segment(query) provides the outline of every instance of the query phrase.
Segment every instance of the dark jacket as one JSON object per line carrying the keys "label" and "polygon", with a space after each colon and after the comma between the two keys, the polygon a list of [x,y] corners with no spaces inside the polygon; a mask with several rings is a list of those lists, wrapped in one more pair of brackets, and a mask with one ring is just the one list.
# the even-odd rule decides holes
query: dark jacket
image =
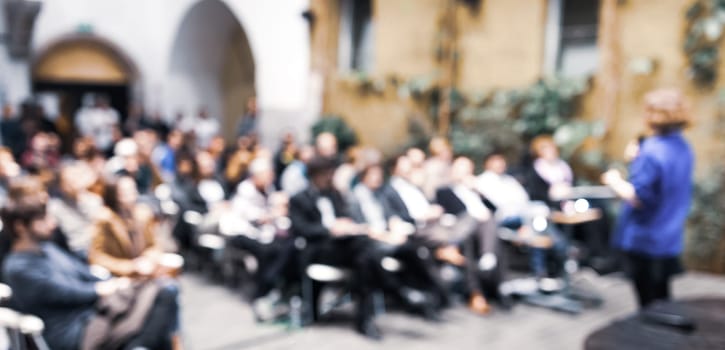
{"label": "dark jacket", "polygon": [[[436,190],[436,201],[444,210],[447,214],[459,215],[465,213],[467,209],[463,201],[458,197],[450,186],[442,187]],[[479,195],[482,202],[492,213],[496,211],[495,205],[482,195]]]}
{"label": "dark jacket", "polygon": [[543,179],[536,171],[532,165],[527,168],[525,172],[524,183],[524,187],[532,201],[541,201],[549,204],[553,204],[549,198],[549,194],[550,184]]}
{"label": "dark jacket", "polygon": [[7,256],[4,266],[4,278],[13,291],[12,304],[18,311],[38,316],[45,322],[45,329],[43,335],[51,349],[61,350],[68,349],[76,350],[80,347],[85,328],[90,318],[95,315],[94,306],[98,298],[95,289],[95,284],[99,280],[89,272],[89,267],[51,243],[43,243],[41,252],[13,252]]}
{"label": "dark jacket", "polygon": [[[366,218],[362,208],[362,205],[358,199],[353,193],[350,197],[348,208],[352,219],[358,223],[369,223],[367,218]],[[389,206],[387,201],[385,200],[384,195],[385,185],[378,190],[373,192],[373,196],[378,205],[380,205],[382,209],[384,218],[388,220],[395,215],[393,211]]]}
{"label": "dark jacket", "polygon": [[[322,224],[322,216],[317,206],[317,201],[321,196],[320,192],[310,185],[308,188],[297,194],[290,199],[289,208],[289,216],[291,221],[291,225],[292,234],[299,237],[303,237],[309,240],[316,240],[323,239],[330,236],[330,231]],[[326,196],[331,200],[336,217],[350,217],[346,203],[338,191],[332,191]]]}
{"label": "dark jacket", "polygon": [[390,184],[386,184],[380,191],[379,197],[383,205],[387,212],[389,212],[390,216],[397,216],[402,220],[412,224],[416,223],[414,218],[410,214],[406,206],[401,197],[395,189]]}

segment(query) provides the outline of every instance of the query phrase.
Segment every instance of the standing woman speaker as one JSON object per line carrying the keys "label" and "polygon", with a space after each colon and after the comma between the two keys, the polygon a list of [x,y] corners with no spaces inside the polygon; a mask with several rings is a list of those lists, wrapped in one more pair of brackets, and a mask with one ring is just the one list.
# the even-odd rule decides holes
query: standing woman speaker
{"label": "standing woman speaker", "polygon": [[610,170],[602,175],[602,182],[612,188],[623,201],[617,229],[613,242],[624,254],[628,273],[634,284],[641,309],[657,300],[670,299],[670,278],[681,271],[679,259],[683,246],[683,233],[691,202],[694,157],[690,146],[681,132],[691,121],[681,93],[673,89],[660,89],[647,93],[644,98],[644,121],[648,130],[646,138],[641,142],[629,166],[629,175],[626,181],[617,170]]}

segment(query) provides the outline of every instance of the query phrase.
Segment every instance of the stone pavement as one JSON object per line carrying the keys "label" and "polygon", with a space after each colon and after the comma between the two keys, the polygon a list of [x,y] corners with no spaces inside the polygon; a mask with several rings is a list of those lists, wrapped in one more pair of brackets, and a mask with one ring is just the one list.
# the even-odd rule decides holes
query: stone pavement
{"label": "stone pavement", "polygon": [[[601,308],[588,310],[577,316],[563,314],[519,304],[510,311],[497,311],[486,317],[479,317],[467,312],[464,306],[454,307],[444,313],[445,322],[439,323],[430,323],[418,318],[395,312],[390,312],[380,316],[377,322],[384,333],[384,340],[380,342],[371,341],[357,335],[352,329],[348,314],[339,311],[329,322],[299,330],[289,331],[283,325],[257,324],[248,305],[237,294],[222,286],[217,285],[198,275],[188,274],[182,277],[182,324],[186,348],[191,350],[242,349],[311,349],[319,350],[408,349],[544,349],[580,349],[587,335],[615,319],[628,315],[636,309],[635,301],[629,286],[621,276],[607,277],[595,277],[583,272],[604,296],[606,302]],[[689,273],[677,279],[674,284],[674,294],[677,299],[702,296],[720,296],[725,298],[725,277],[699,273]]]}

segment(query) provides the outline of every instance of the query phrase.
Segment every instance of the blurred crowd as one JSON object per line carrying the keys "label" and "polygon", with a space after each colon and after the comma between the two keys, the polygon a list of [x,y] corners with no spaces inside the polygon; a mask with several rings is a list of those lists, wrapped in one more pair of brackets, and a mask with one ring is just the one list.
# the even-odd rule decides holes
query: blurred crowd
{"label": "blurred crowd", "polygon": [[[572,204],[560,199],[574,185],[575,173],[561,158],[551,136],[535,138],[524,166],[496,151],[481,160],[454,155],[447,140],[433,137],[427,149],[412,148],[388,158],[375,148],[356,146],[340,151],[335,135],[322,132],[309,144],[298,142],[291,133],[284,136],[276,150],[264,148],[258,140],[255,100],[250,99],[232,144],[224,140],[218,120],[202,108],[196,118],[179,118],[169,125],[158,115],[148,116],[135,106],[124,122],[101,96],[94,105],[80,110],[75,118],[74,137],[64,141],[37,105],[24,105],[19,114],[5,105],[0,126],[3,146],[0,150],[0,201],[3,223],[2,278],[15,292],[10,304],[24,312],[36,314],[46,322],[45,337],[53,349],[102,348],[180,348],[176,277],[184,260],[187,268],[205,266],[219,272],[237,260],[251,274],[249,296],[259,320],[275,317],[281,303],[289,314],[303,310],[311,322],[320,318],[319,296],[325,282],[342,280],[334,272],[348,273],[345,283],[356,303],[355,329],[372,338],[382,336],[374,321],[378,296],[412,314],[436,321],[441,310],[461,300],[476,314],[489,314],[493,301],[505,309],[511,301],[499,289],[507,269],[511,247],[525,252],[528,269],[538,279],[560,276],[568,244],[554,224],[542,228],[532,224],[536,215],[551,210],[567,210]],[[575,230],[588,264],[607,257],[609,229],[605,219],[581,225]],[[516,162],[517,171],[511,175],[506,161]],[[116,311],[124,317],[108,317]]]}

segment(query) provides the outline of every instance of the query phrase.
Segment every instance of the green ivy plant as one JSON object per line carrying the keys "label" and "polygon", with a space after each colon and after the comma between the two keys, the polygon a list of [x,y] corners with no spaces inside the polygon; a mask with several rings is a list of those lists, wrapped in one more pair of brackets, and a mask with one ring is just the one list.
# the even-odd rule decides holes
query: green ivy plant
{"label": "green ivy plant", "polygon": [[589,79],[585,77],[579,78],[543,78],[524,89],[496,90],[479,93],[467,98],[452,98],[454,115],[450,138],[456,153],[466,155],[478,160],[493,151],[502,152],[513,159],[518,159],[530,140],[539,135],[551,134],[561,149],[562,157],[576,163],[595,166],[603,164],[604,158],[602,152],[578,152],[583,142],[591,136],[601,136],[602,123],[583,121],[577,114],[579,99],[589,90]]}
{"label": "green ivy plant", "polygon": [[692,208],[689,220],[689,232],[687,238],[686,254],[689,264],[693,267],[720,273],[725,272],[725,222],[722,218],[722,214],[725,209],[725,166],[719,166],[712,170],[710,174],[695,185]]}
{"label": "green ivy plant", "polygon": [[711,88],[718,79],[718,66],[720,58],[720,43],[723,36],[723,27],[725,23],[725,0],[695,0],[686,12],[686,32],[683,49],[687,57],[689,67],[688,74],[697,85],[703,88]]}

